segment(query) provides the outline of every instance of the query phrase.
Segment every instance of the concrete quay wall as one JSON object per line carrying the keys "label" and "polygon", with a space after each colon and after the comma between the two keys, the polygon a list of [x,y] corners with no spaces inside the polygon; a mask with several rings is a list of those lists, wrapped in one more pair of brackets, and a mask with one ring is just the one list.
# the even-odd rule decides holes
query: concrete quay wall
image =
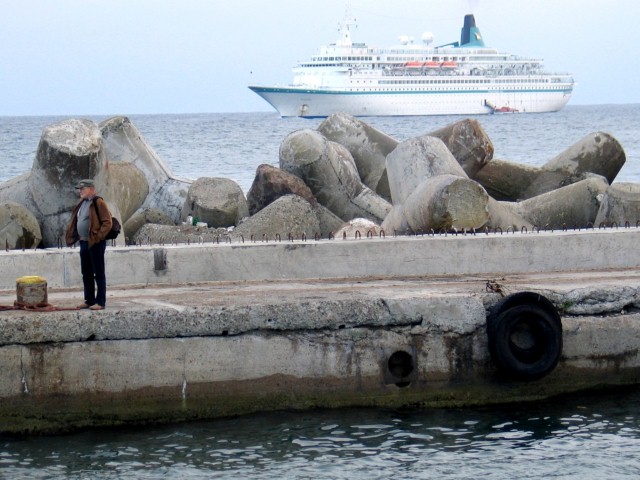
{"label": "concrete quay wall", "polygon": [[[130,285],[179,284],[184,282],[324,278],[342,278],[380,276],[453,275],[478,274],[495,275],[513,273],[544,272],[609,268],[626,268],[640,266],[640,228],[622,228],[578,231],[451,235],[376,238],[237,243],[229,244],[198,244],[175,246],[108,247],[106,257],[108,285]],[[15,279],[25,275],[38,275],[46,278],[49,286],[54,288],[79,287],[81,283],[77,248],[0,252],[0,289],[15,288]]]}
{"label": "concrete quay wall", "polygon": [[[60,432],[84,427],[210,418],[279,409],[357,406],[457,406],[533,400],[587,388],[640,383],[640,273],[637,229],[607,231],[345,240],[261,244],[110,248],[108,262],[124,270],[110,272],[122,285],[111,285],[106,311],[64,310],[48,312],[0,311],[0,433]],[[550,300],[561,315],[563,346],[559,364],[548,374],[535,380],[503,377],[492,360],[488,345],[487,314],[506,295],[524,291],[537,293]],[[50,303],[63,308],[77,304],[77,250],[35,252],[63,269],[56,281],[66,288],[51,288]],[[6,258],[36,258],[29,251],[2,256]],[[13,292],[0,292],[0,304],[7,303]],[[40,274],[51,280],[45,269],[11,275]]]}
{"label": "concrete quay wall", "polygon": [[[337,281],[207,283],[178,287],[118,289],[105,311],[0,312],[0,433],[60,432],[83,427],[209,418],[281,409],[358,406],[415,407],[447,407],[533,400],[588,388],[640,383],[640,270],[589,272],[552,276],[506,276],[501,281],[509,291],[538,291],[559,306],[583,308],[584,315],[562,315],[564,346],[558,366],[541,380],[503,379],[489,356],[486,311],[502,298],[499,293],[486,291],[484,279],[464,277]],[[54,293],[53,301],[63,306],[70,301],[73,292]]]}

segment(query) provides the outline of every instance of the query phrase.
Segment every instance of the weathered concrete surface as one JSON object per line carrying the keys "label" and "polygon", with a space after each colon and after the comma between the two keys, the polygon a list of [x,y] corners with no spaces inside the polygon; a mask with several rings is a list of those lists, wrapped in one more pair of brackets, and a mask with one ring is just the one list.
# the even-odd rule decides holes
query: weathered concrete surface
{"label": "weathered concrete surface", "polygon": [[109,174],[103,190],[101,189],[99,193],[108,199],[113,199],[113,202],[119,210],[123,221],[128,220],[134,213],[140,209],[149,194],[149,185],[141,170],[132,163],[126,162],[109,162]]}
{"label": "weathered concrete surface", "polygon": [[385,172],[386,156],[397,147],[398,141],[371,126],[352,116],[341,112],[338,112],[326,118],[318,127],[318,131],[328,139],[342,145],[348,149],[354,160],[362,182],[372,190],[389,202],[391,202],[391,198],[388,181]]}
{"label": "weathered concrete surface", "polygon": [[466,174],[471,178],[479,171],[493,158],[494,148],[490,139],[478,121],[473,119],[464,119],[464,120],[451,124],[430,133],[427,135],[440,138],[463,168]]}
{"label": "weathered concrete surface", "polygon": [[[16,277],[38,274],[49,280],[49,302],[57,311],[0,310],[0,432],[58,432],[83,427],[138,422],[162,422],[215,417],[278,409],[353,406],[454,406],[530,400],[586,388],[640,383],[640,228],[454,235],[269,242],[197,243],[187,246],[110,247],[107,251],[108,290],[106,311],[72,310],[82,296],[77,249],[0,252],[4,293],[0,291],[0,305],[13,305]],[[505,295],[529,290],[548,297],[562,315],[564,352],[554,371],[540,380],[507,382],[498,375],[489,355],[486,322],[487,310]],[[398,370],[393,356],[402,358]]]}
{"label": "weathered concrete surface", "polygon": [[147,208],[143,208],[135,212],[123,225],[123,239],[132,240],[137,232],[146,224],[167,225],[174,225],[174,221],[163,212],[157,209]]}
{"label": "weathered concrete surface", "polygon": [[623,225],[627,222],[632,225],[636,225],[640,223],[640,184],[621,182],[610,185],[605,193],[595,220],[595,225],[607,224],[608,225],[615,223],[619,225]]}
{"label": "weathered concrete surface", "polygon": [[494,199],[508,201],[522,201],[586,179],[594,175],[603,177],[611,185],[627,159],[624,149],[614,137],[604,132],[595,132],[587,135],[541,167],[535,167],[502,160],[491,160],[472,177],[482,184]]}
{"label": "weathered concrete surface", "polygon": [[493,159],[486,163],[484,167],[473,176],[473,179],[479,182],[486,190],[491,197],[499,201],[508,201],[515,202],[523,199],[523,193],[529,185],[531,185],[541,173],[541,168],[533,166],[505,160],[497,159]]}
{"label": "weathered concrete surface", "polygon": [[294,194],[303,198],[313,206],[319,205],[310,189],[301,178],[283,170],[267,164],[262,164],[257,167],[255,177],[247,196],[248,211],[249,215],[254,215],[277,199],[285,195]]}
{"label": "weathered concrete surface", "polygon": [[320,232],[320,224],[311,204],[300,196],[292,194],[280,197],[252,216],[248,218],[233,230],[233,235],[237,238],[241,235],[248,241],[252,236],[257,239],[269,239],[274,240],[278,234],[283,238],[282,232],[288,231],[296,238],[300,238],[304,235],[313,238],[315,232]]}
{"label": "weathered concrete surface", "polygon": [[9,201],[19,203],[33,214],[39,224],[43,246],[55,246],[64,235],[69,218],[69,213],[78,202],[78,197],[74,187],[82,178],[93,178],[96,182],[98,192],[102,195],[107,173],[108,160],[102,147],[102,139],[97,125],[89,120],[80,120],[70,119],[44,127],[38,146],[31,172],[8,182],[4,182],[0,190],[0,202]]}
{"label": "weathered concrete surface", "polygon": [[[27,209],[36,217],[41,233],[41,246],[54,247],[62,242],[71,211],[78,201],[78,195],[74,187],[83,177],[95,179],[98,194],[106,200],[113,215],[123,223],[140,208],[156,208],[163,211],[175,221],[178,219],[190,181],[173,177],[166,166],[145,142],[137,130],[126,117],[115,117],[98,125],[87,119],[70,119],[47,126],[42,133],[32,168],[29,173],[0,185],[0,202],[15,202]],[[124,243],[124,234],[118,238],[118,243]]]}
{"label": "weathered concrete surface", "polygon": [[33,214],[22,205],[15,202],[0,202],[0,248],[12,249],[17,248],[36,248],[39,244],[42,238],[41,231],[37,220]]}
{"label": "weathered concrete surface", "polygon": [[528,199],[514,205],[515,211],[524,219],[534,225],[541,226],[549,225],[558,228],[564,224],[584,228],[590,224],[594,225],[600,206],[600,200],[604,195],[609,186],[604,177],[594,176]]}
{"label": "weathered concrete surface", "polygon": [[[175,221],[179,219],[188,189],[192,181],[187,179],[174,176],[166,164],[146,142],[142,135],[127,117],[119,116],[107,119],[99,124],[104,149],[110,162],[120,162],[131,163],[140,171],[146,180],[148,193],[142,208],[155,208],[160,210]],[[125,217],[121,220],[126,221],[129,217]],[[82,178],[90,178],[86,176]]]}
{"label": "weathered concrete surface", "polygon": [[452,175],[467,178],[466,173],[446,146],[439,138],[426,136],[409,139],[401,143],[386,157],[386,168],[393,205],[403,204],[415,189],[427,178],[431,178],[440,175]]}
{"label": "weathered concrete surface", "polygon": [[513,202],[499,201],[495,200],[490,196],[487,204],[488,214],[489,217],[487,222],[486,227],[492,229],[500,229],[504,231],[508,229],[514,230],[525,229],[530,230],[534,228],[534,225],[523,219],[517,212],[518,204]]}
{"label": "weathered concrete surface", "polygon": [[[600,175],[606,178],[608,183],[612,184],[626,161],[626,154],[621,144],[610,134],[603,132],[594,132],[587,135],[546,163],[542,168],[547,172],[564,172],[572,177],[579,178],[583,175],[589,173]],[[539,185],[530,195],[539,194],[540,190],[549,191],[543,188],[543,182],[538,181]],[[555,187],[567,184],[566,180]]]}
{"label": "weathered concrete surface", "polygon": [[379,223],[391,211],[391,205],[362,183],[353,157],[347,148],[335,142],[327,140],[320,132],[309,129],[303,129],[291,133],[282,141],[279,152],[280,168],[301,178],[307,184],[318,201],[345,222],[355,218],[366,218]]}
{"label": "weathered concrete surface", "polygon": [[[0,312],[0,414],[2,432],[57,432],[82,427],[137,422],[159,422],[215,417],[276,409],[351,406],[456,406],[537,399],[560,393],[596,386],[636,383],[640,380],[640,302],[640,269],[503,276],[498,280],[480,276],[459,276],[407,278],[358,278],[328,281],[217,282],[149,288],[111,289],[105,311]],[[498,378],[487,351],[486,310],[502,297],[497,292],[537,291],[551,299],[564,316],[564,354],[558,367],[547,377],[531,382],[506,382]],[[76,304],[79,291],[52,290],[48,300],[61,309]],[[390,358],[399,351],[410,361],[399,370],[390,368]],[[13,292],[3,292],[0,304],[9,303]],[[581,307],[581,318],[568,315],[569,309]]]}
{"label": "weathered concrete surface", "polygon": [[370,237],[379,237],[382,235],[382,231],[381,227],[367,219],[354,219],[344,224],[340,229],[339,229],[334,232],[334,238],[339,239]]}
{"label": "weathered concrete surface", "polygon": [[[424,179],[412,192],[402,205],[404,218],[413,231],[435,231],[468,230],[477,229],[485,225],[489,217],[488,210],[489,197],[483,187],[478,183],[467,178],[446,174]],[[382,225],[385,229],[400,231],[400,225],[391,225],[386,218]]]}
{"label": "weathered concrete surface", "polygon": [[[308,236],[304,242],[297,235],[294,242],[288,241],[288,232],[281,232],[281,241],[250,241],[246,236],[244,243],[236,237],[230,245],[222,237],[218,244],[213,234],[198,231],[191,235],[188,246],[174,246],[170,237],[166,237],[166,244],[134,247],[107,247],[106,266],[109,285],[129,285],[178,284],[183,282],[291,279],[296,280],[310,278],[322,279],[379,276],[461,275],[489,275],[611,268],[640,268],[640,228],[633,227],[558,231],[531,230],[501,233],[451,234],[396,237],[391,233],[371,239],[327,240],[316,241]],[[78,248],[0,252],[0,289],[15,288],[15,279],[27,275],[38,275],[46,278],[50,287],[80,287]]]}
{"label": "weathered concrete surface", "polygon": [[234,226],[238,224],[241,219],[249,215],[247,202],[241,188],[234,180],[220,177],[202,177],[191,183],[182,210],[181,221],[185,221],[189,215],[215,228]]}

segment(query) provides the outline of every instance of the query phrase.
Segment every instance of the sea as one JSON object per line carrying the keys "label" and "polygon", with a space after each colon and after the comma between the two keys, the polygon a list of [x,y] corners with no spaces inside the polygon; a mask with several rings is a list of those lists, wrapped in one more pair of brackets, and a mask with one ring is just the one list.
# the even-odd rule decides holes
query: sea
{"label": "sea", "polygon": [[[279,145],[287,135],[295,130],[318,127],[323,119],[280,118],[276,112],[243,113],[126,115],[140,132],[146,141],[169,167],[176,176],[193,179],[204,177],[223,177],[235,180],[246,194],[252,185],[259,164],[279,165]],[[558,112],[538,114],[500,114],[475,116],[492,141],[496,158],[537,166],[541,166],[588,134],[599,131],[611,134],[620,142],[626,152],[627,160],[615,181],[640,182],[640,104],[628,105],[568,106]],[[58,116],[0,117],[0,183],[31,170],[42,131],[46,126],[71,118],[87,118],[98,123],[112,116],[72,116]],[[425,134],[465,118],[458,116],[421,116],[417,117],[377,117],[361,118],[364,122],[400,141]]]}
{"label": "sea", "polygon": [[[240,417],[156,426],[150,425],[92,429],[68,434],[17,438],[0,437],[0,479],[366,479],[616,479],[640,477],[640,387],[611,390],[583,392],[538,402],[486,407],[428,409],[385,409],[365,408],[271,412]],[[193,114],[127,115],[148,143],[178,177],[231,177],[247,194],[260,164],[278,165],[278,148],[286,135],[301,128],[316,129],[323,119],[280,118],[275,112]],[[626,161],[614,182],[640,182],[640,104],[628,105],[570,105],[559,112],[544,114],[501,114],[476,117],[494,144],[494,157],[539,167],[592,132],[605,132],[614,136],[625,149]],[[43,127],[68,118],[87,118],[99,122],[110,116],[69,116],[53,117],[0,117],[0,183],[30,171]],[[400,141],[425,134],[461,119],[457,116],[362,118],[365,122]]]}

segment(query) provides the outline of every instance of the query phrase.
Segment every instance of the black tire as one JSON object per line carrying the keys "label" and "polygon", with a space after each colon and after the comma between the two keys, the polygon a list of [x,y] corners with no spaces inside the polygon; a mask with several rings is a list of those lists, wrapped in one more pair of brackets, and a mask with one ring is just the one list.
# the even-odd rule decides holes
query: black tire
{"label": "black tire", "polygon": [[560,358],[562,351],[562,328],[559,316],[556,311],[534,303],[528,302],[511,306],[499,311],[488,319],[489,346],[492,359],[500,371],[509,379],[532,380],[542,378],[555,368]]}

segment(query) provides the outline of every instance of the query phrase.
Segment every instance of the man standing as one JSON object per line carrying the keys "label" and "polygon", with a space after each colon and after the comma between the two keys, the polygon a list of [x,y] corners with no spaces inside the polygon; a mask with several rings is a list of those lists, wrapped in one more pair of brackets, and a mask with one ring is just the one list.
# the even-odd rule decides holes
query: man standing
{"label": "man standing", "polygon": [[66,242],[69,247],[79,240],[80,244],[80,252],[81,270],[84,288],[84,302],[77,308],[88,308],[92,310],[101,310],[105,308],[106,302],[106,281],[104,255],[106,247],[105,237],[110,230],[112,225],[111,214],[105,201],[100,197],[96,195],[95,182],[90,179],[83,179],[75,187],[79,192],[81,200],[74,209],[65,236]]}

